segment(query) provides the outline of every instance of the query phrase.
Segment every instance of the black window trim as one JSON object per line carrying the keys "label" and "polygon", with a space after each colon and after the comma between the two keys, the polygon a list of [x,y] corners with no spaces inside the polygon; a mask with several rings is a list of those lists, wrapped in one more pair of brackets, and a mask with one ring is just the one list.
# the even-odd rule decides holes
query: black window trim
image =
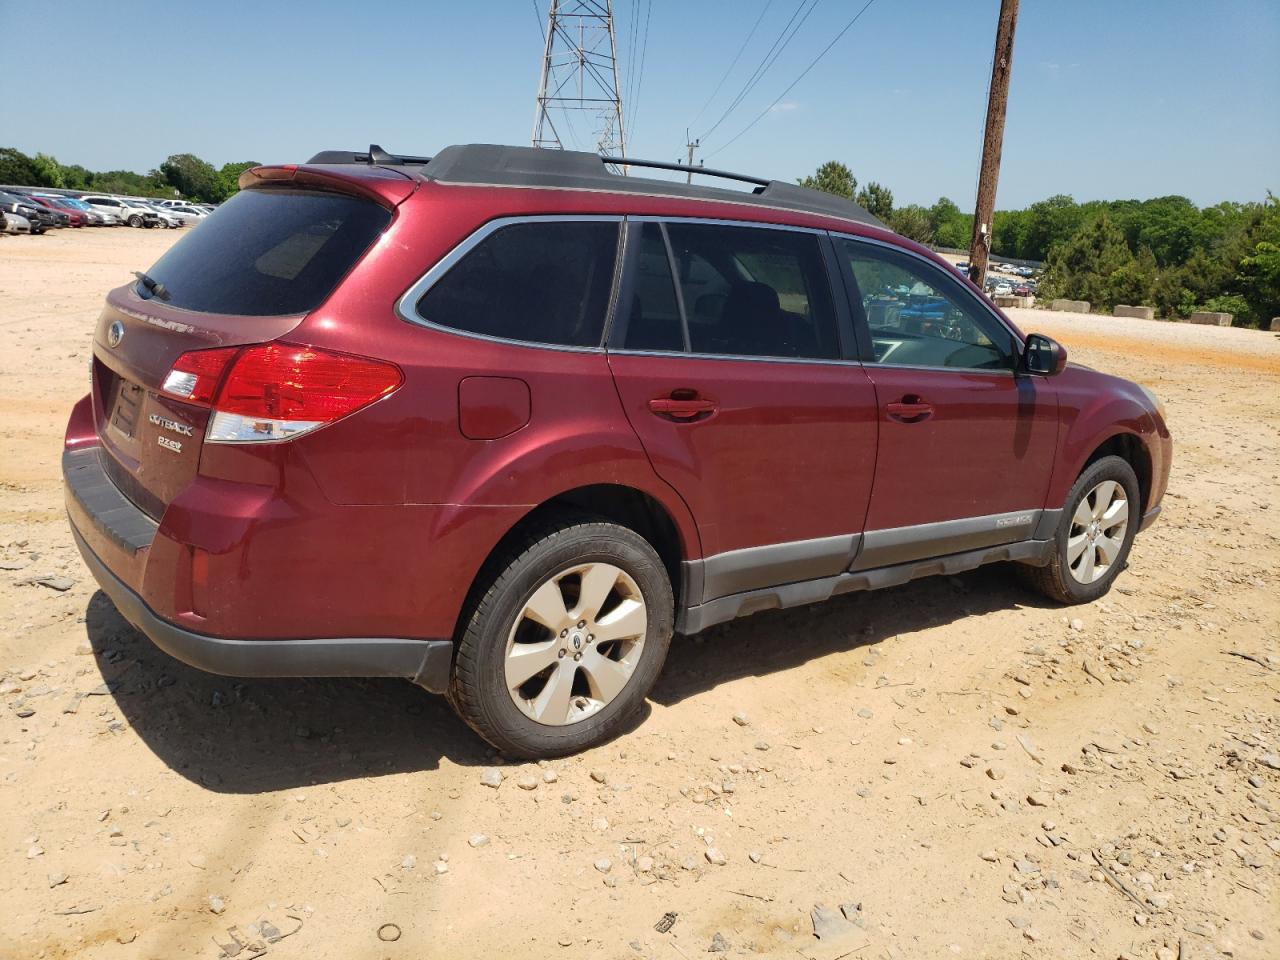
{"label": "black window trim", "polygon": [[945,372],[967,375],[1017,376],[1020,356],[1024,343],[1023,338],[996,309],[983,298],[976,296],[954,277],[950,276],[932,260],[903,246],[864,236],[834,231],[828,231],[831,241],[841,240],[883,248],[919,261],[954,283],[959,291],[1009,333],[1015,349],[1014,364],[1009,370],[994,369],[879,363],[875,360],[869,324],[861,305],[859,290],[847,257],[836,251],[842,281],[845,285],[848,304],[854,319],[860,357],[868,366],[898,369],[912,369]]}
{"label": "black window trim", "polygon": [[[580,353],[602,352],[616,309],[621,266],[625,255],[623,228],[626,217],[621,214],[530,214],[496,218],[485,223],[471,233],[433,265],[398,298],[395,304],[395,313],[405,322],[441,332],[482,341],[539,349]],[[492,234],[508,226],[531,223],[555,223],[560,222],[602,222],[618,224],[619,231],[609,297],[600,342],[593,346],[566,345],[502,337],[469,331],[432,322],[417,312],[417,305],[423,296],[469,253]]]}
{"label": "black window trim", "polygon": [[[861,366],[863,361],[855,344],[855,328],[844,279],[830,231],[820,228],[746,220],[660,215],[632,215],[626,217],[626,249],[622,257],[623,275],[615,300],[615,308],[626,301],[638,267],[639,233],[632,225],[659,223],[667,251],[685,338],[686,350],[680,351],[627,348],[617,342],[625,331],[615,333],[614,317],[611,313],[605,343],[609,352],[620,355],[748,362]],[[780,357],[692,352],[680,283],[674,281],[677,273],[666,227],[668,223],[737,227],[807,233],[817,237],[836,327],[838,358]]]}

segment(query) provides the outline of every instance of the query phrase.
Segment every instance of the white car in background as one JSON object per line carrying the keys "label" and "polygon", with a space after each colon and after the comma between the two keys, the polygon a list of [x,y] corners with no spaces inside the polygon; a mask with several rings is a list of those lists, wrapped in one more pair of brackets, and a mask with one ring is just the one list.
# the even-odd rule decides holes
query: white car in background
{"label": "white car in background", "polygon": [[140,200],[136,202],[144,204],[156,213],[165,227],[175,229],[185,225],[186,219],[180,214],[171,208],[164,206],[159,201]]}
{"label": "white car in background", "polygon": [[26,233],[31,234],[31,225],[29,220],[22,216],[15,213],[3,213],[3,228],[2,232],[13,234]]}
{"label": "white car in background", "polygon": [[86,194],[79,198],[98,210],[105,210],[114,214],[130,226],[150,228],[162,224],[160,216],[153,208],[141,204],[136,200],[111,196]]}

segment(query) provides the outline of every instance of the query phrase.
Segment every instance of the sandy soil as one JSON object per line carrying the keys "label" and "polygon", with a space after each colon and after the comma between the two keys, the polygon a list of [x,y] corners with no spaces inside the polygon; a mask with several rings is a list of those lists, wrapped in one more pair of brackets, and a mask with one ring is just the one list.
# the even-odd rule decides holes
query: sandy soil
{"label": "sandy soil", "polygon": [[[480,781],[496,760],[438,700],[402,682],[238,681],[201,674],[167,657],[123,623],[80,565],[62,515],[58,460],[65,413],[86,388],[89,333],[105,290],[150,264],[176,235],[123,229],[0,240],[0,951],[3,958],[217,958],[236,927],[242,959],[520,956],[693,958],[723,945],[730,956],[1067,958],[1280,957],[1280,583],[1280,457],[1280,341],[1268,334],[1025,311],[1018,322],[1061,338],[1078,360],[1139,379],[1164,396],[1178,447],[1163,519],[1137,542],[1129,569],[1103,601],[1070,611],[1045,604],[998,567],[740,621],[676,644],[645,721],[629,736],[589,754],[543,766],[507,765],[497,790]],[[75,580],[64,593],[30,581],[47,574]],[[669,932],[654,929],[666,912],[676,915]]]}

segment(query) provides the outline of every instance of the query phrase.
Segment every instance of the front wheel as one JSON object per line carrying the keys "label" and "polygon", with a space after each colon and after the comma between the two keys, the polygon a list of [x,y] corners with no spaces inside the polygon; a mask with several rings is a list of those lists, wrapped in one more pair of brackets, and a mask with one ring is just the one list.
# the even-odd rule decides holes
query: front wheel
{"label": "front wheel", "polygon": [[1125,565],[1138,525],[1141,510],[1138,480],[1131,465],[1119,456],[1107,456],[1092,463],[1080,475],[1068,496],[1054,540],[1054,553],[1046,567],[1020,567],[1029,584],[1052,599],[1065,604],[1088,603],[1104,595]]}
{"label": "front wheel", "polygon": [[673,632],[674,600],[666,569],[652,545],[630,529],[604,521],[584,518],[547,526],[514,547],[487,570],[490,583],[472,609],[459,642],[450,699],[461,716],[480,735],[508,756],[531,759],[560,756],[595,746],[615,736],[636,716],[662,668]]}
{"label": "front wheel", "polygon": [[129,226],[136,228],[143,226],[143,218],[139,215],[130,215],[127,222]]}

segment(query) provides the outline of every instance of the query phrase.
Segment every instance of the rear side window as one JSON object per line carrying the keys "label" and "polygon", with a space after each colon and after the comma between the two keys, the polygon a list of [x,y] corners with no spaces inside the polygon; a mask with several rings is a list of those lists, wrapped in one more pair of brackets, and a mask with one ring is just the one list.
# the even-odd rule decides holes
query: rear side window
{"label": "rear side window", "polygon": [[[296,190],[245,190],[221,205],[218,211],[180,241],[148,271],[149,276],[169,289],[170,305],[199,312],[259,316],[284,315],[307,312],[321,303],[390,222],[391,212],[371,201],[337,193]],[[150,296],[139,284],[139,296]]]}
{"label": "rear side window", "polygon": [[647,221],[640,226],[640,247],[635,266],[624,330],[619,343],[624,349],[681,352],[685,347],[683,323],[676,295],[667,247],[660,224]]}
{"label": "rear side window", "polygon": [[616,221],[533,221],[502,226],[479,242],[417,301],[416,310],[423,319],[438,325],[475,334],[550,345],[593,347],[600,345],[614,273],[619,225]]}
{"label": "rear side window", "polygon": [[774,229],[670,222],[667,227],[686,314],[691,351],[703,354],[819,359],[839,357],[834,310],[819,239],[812,233]]}

